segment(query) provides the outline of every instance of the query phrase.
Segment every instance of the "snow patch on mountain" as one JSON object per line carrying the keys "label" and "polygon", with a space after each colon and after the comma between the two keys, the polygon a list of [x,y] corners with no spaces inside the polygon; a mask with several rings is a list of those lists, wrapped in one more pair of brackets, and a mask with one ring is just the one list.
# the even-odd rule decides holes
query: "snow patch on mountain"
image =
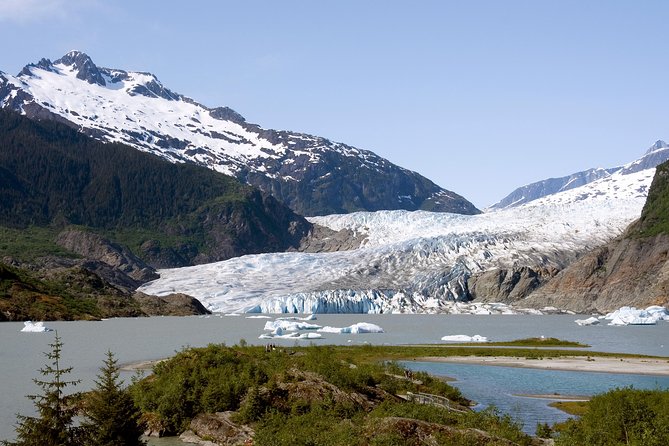
{"label": "snow patch on mountain", "polygon": [[[242,116],[227,107],[209,108],[187,97],[169,90],[151,73],[97,67],[87,54],[73,51],[53,62],[46,59],[27,66],[16,76],[0,76],[0,106],[13,109],[33,118],[64,121],[88,135],[107,142],[119,142],[162,157],[172,162],[192,162],[235,177],[271,193],[295,210],[306,215],[365,209],[417,209],[423,206],[441,211],[479,213],[472,204],[456,194],[446,191],[419,175],[395,165],[373,153],[320,137],[284,131],[268,130],[246,122]],[[357,187],[342,191],[340,180],[353,178]],[[310,188],[297,186],[302,182],[309,182]]]}
{"label": "snow patch on mountain", "polygon": [[555,194],[579,187],[601,179],[605,179],[615,174],[627,175],[654,168],[662,162],[669,160],[669,145],[663,141],[657,140],[646,152],[641,158],[625,165],[606,169],[602,168],[590,169],[560,178],[552,178],[522,186],[498,202],[487,208],[486,212],[519,206],[549,195]]}
{"label": "snow patch on mountain", "polygon": [[189,294],[201,300],[210,310],[218,312],[381,313],[423,313],[454,312],[456,301],[466,297],[466,280],[471,274],[493,268],[541,265],[563,266],[565,258],[595,247],[620,234],[631,221],[638,218],[654,173],[654,168],[631,174],[615,174],[591,184],[538,200],[520,207],[474,216],[424,212],[391,211],[367,212],[311,218],[312,222],[335,230],[346,229],[367,237],[360,249],[330,253],[283,253],[246,256],[208,265],[160,271],[161,278],[142,287],[144,293],[162,295],[177,292]]}

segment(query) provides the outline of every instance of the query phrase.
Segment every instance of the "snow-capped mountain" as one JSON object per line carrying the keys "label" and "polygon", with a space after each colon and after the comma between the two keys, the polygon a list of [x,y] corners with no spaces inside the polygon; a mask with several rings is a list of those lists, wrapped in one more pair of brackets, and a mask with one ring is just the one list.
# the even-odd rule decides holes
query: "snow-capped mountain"
{"label": "snow-capped mountain", "polygon": [[669,145],[663,141],[659,140],[650,147],[643,157],[626,165],[610,168],[593,168],[564,177],[548,179],[523,186],[515,190],[503,199],[487,208],[486,212],[518,206],[546,196],[576,188],[600,179],[608,177],[616,173],[629,174],[652,168],[669,159]]}
{"label": "snow-capped mountain", "polygon": [[303,215],[321,215],[363,210],[400,209],[413,210],[420,209],[468,214],[480,212],[470,203],[455,193],[445,190],[416,173],[397,166],[371,152],[315,136],[285,131],[268,130],[246,122],[242,116],[228,107],[208,108],[163,86],[154,74],[97,67],[87,54],[73,51],[53,62],[44,58],[36,64],[27,65],[16,77],[0,72],[0,107],[10,108],[36,119],[52,119],[64,122],[100,140],[127,144],[138,149],[156,154],[173,162],[193,162],[232,176],[272,194]]}
{"label": "snow-capped mountain", "polygon": [[330,253],[287,253],[246,256],[208,265],[160,271],[161,278],[144,286],[140,291],[159,295],[180,292],[197,297],[212,311],[313,312],[445,312],[453,310],[453,301],[468,299],[467,281],[470,276],[490,269],[529,266],[551,266],[562,268],[579,254],[603,243],[620,234],[629,223],[638,217],[644,204],[655,169],[647,169],[631,174],[619,172],[577,188],[551,195],[524,205],[489,213],[471,216],[441,213],[396,211],[366,212],[310,218],[312,222],[336,230],[346,229],[366,240],[359,249]]}

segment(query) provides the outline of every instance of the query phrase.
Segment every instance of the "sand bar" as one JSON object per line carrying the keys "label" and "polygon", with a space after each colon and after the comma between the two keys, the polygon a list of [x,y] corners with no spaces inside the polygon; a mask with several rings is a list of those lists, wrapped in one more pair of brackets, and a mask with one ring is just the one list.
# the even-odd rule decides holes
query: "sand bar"
{"label": "sand bar", "polygon": [[435,362],[443,362],[482,365],[487,365],[555,370],[636,374],[669,376],[669,358],[664,359],[658,358],[612,357],[596,357],[576,356],[536,359],[530,359],[519,357],[494,356],[489,357],[475,356],[447,356],[445,357],[423,357],[415,358],[416,361]]}

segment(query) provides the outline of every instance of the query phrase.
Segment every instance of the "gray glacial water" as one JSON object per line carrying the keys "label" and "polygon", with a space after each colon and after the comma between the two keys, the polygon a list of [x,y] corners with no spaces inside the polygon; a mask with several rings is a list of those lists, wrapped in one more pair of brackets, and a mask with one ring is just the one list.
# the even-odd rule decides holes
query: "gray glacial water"
{"label": "gray glacial water", "polygon": [[[442,336],[460,334],[485,336],[494,342],[537,336],[544,336],[583,342],[592,345],[592,350],[601,351],[669,356],[669,322],[661,322],[654,326],[611,327],[605,326],[580,327],[573,322],[584,317],[563,315],[556,316],[502,315],[483,316],[463,315],[389,315],[333,314],[317,316],[316,324],[343,327],[358,322],[370,322],[381,326],[386,332],[381,334],[324,334],[324,339],[303,341],[289,340],[277,340],[272,342],[288,346],[299,344],[359,344],[364,343],[392,345],[424,343],[439,343]],[[251,344],[263,344],[268,341],[258,339],[267,319],[249,319],[244,316],[232,317],[164,317],[129,319],[117,319],[95,322],[51,322],[46,325],[57,330],[64,343],[62,365],[75,367],[70,378],[83,380],[74,390],[85,390],[91,387],[107,350],[113,351],[121,364],[167,357],[186,347],[196,347],[214,343],[237,344],[242,338]],[[14,438],[15,413],[32,414],[32,405],[25,395],[39,392],[32,379],[38,377],[38,369],[47,362],[43,353],[49,351],[55,333],[21,333],[22,323],[0,323],[0,375],[2,379],[2,397],[0,401],[0,439]],[[511,378],[519,369],[503,369]]]}

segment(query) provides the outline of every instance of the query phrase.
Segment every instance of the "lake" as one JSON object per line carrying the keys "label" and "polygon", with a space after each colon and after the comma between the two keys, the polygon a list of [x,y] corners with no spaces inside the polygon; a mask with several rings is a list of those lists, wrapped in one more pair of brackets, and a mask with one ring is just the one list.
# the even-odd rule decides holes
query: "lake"
{"label": "lake", "polygon": [[[543,336],[582,342],[592,345],[592,350],[614,352],[669,356],[669,322],[662,322],[654,326],[632,326],[620,327],[602,326],[580,327],[573,322],[584,317],[573,315],[493,315],[485,316],[463,315],[401,315],[323,314],[313,323],[341,327],[360,322],[370,322],[382,327],[386,333],[372,334],[324,334],[324,339],[303,341],[289,340],[274,340],[275,344],[290,346],[297,344],[343,344],[350,345],[366,343],[388,345],[439,343],[442,336],[461,334],[486,336],[491,342]],[[242,338],[250,344],[264,344],[269,341],[258,339],[267,320],[220,316],[200,317],[182,317],[125,318],[91,322],[50,322],[45,324],[56,330],[63,340],[62,367],[74,366],[71,378],[83,380],[74,390],[90,389],[107,350],[112,350],[121,364],[167,357],[186,347],[196,347],[214,343],[237,344]],[[38,377],[38,369],[47,362],[43,353],[50,351],[49,344],[53,342],[54,333],[20,333],[23,323],[0,323],[0,370],[3,397],[0,401],[0,439],[13,438],[16,413],[29,415],[33,413],[31,402],[24,395],[40,392],[31,379]],[[506,382],[527,380],[513,378],[521,369],[504,368],[498,373],[507,374]],[[479,402],[486,403],[477,395],[469,395],[467,389],[463,387],[463,394]],[[540,375],[535,379],[541,383],[553,380],[550,375]],[[452,375],[464,382],[455,372],[435,370],[435,374]],[[485,384],[491,378],[480,378],[473,381]],[[523,397],[517,404],[525,404],[528,399]],[[512,393],[534,393],[520,390]],[[124,377],[127,381],[131,375],[126,373]]]}

